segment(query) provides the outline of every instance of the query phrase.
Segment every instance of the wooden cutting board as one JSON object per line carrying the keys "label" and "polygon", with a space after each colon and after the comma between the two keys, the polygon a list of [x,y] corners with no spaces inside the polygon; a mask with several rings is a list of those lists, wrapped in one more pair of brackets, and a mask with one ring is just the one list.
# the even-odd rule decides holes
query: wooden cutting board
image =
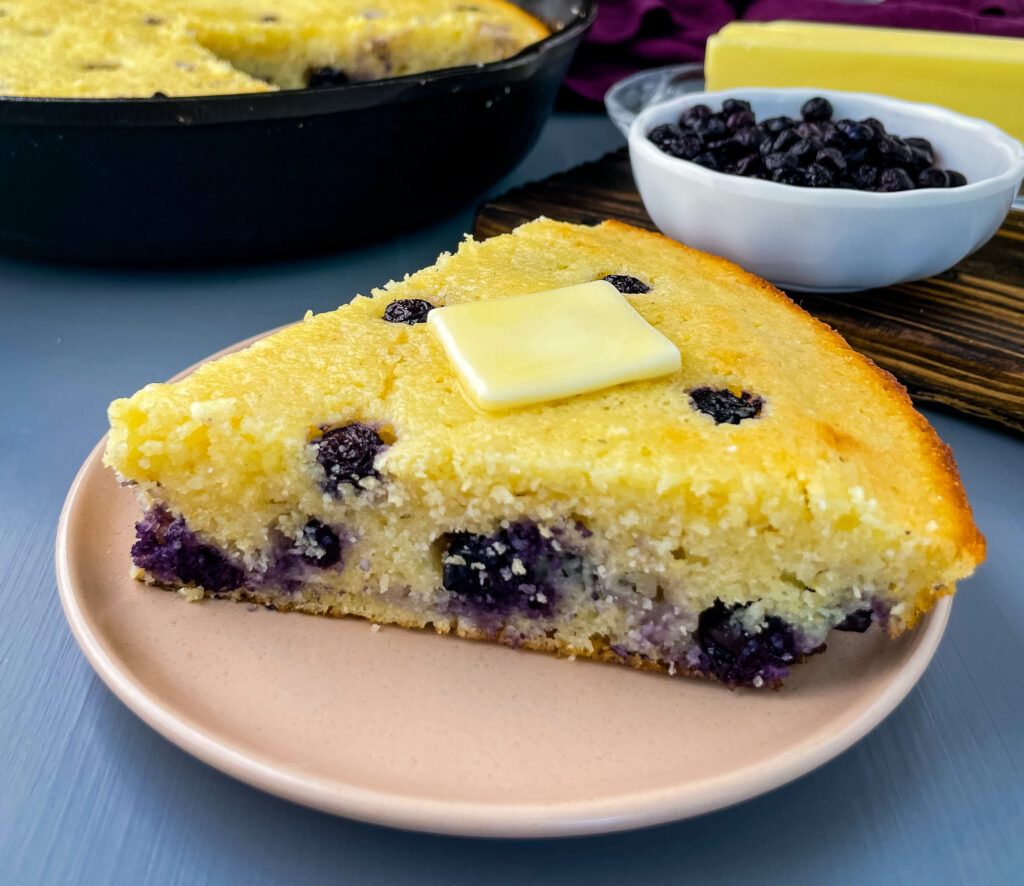
{"label": "wooden cutting board", "polygon": [[[927,280],[876,290],[839,295],[792,293],[793,299],[810,313],[839,331],[851,345],[894,374],[907,387],[916,402],[941,406],[1024,433],[1024,212],[1013,211],[990,243],[949,271]],[[479,207],[474,233],[481,239],[505,232],[540,215],[559,220],[592,225],[610,217],[644,228],[655,229],[634,186],[625,148],[590,163],[510,192]]]}

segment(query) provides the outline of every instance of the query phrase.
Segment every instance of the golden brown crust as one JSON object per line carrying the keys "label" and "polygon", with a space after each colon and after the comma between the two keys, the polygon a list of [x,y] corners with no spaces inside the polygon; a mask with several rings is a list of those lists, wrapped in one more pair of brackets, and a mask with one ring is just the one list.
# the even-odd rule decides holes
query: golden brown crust
{"label": "golden brown crust", "polygon": [[538,41],[551,34],[551,30],[546,23],[514,3],[499,0],[499,4],[505,9],[505,14],[512,18],[518,19],[522,25],[531,28],[535,31],[534,42]]}
{"label": "golden brown crust", "polygon": [[[925,442],[924,448],[931,462],[930,479],[950,505],[956,541],[962,556],[974,566],[985,558],[986,540],[978,529],[951,450],[940,438],[924,417],[917,412],[905,387],[889,372],[880,368],[869,358],[853,349],[839,333],[810,314],[772,284],[724,258],[698,251],[658,233],[634,227],[616,220],[608,220],[599,225],[632,237],[644,237],[659,241],[661,247],[684,251],[701,262],[713,266],[722,276],[739,278],[748,286],[757,289],[793,313],[809,321],[824,339],[822,345],[834,351],[847,353],[873,377],[878,392],[896,403],[900,413],[914,428]],[[918,600],[926,605],[917,614],[928,610],[935,600],[953,591],[935,588],[934,592],[923,591]],[[917,615],[907,620],[912,625]]]}

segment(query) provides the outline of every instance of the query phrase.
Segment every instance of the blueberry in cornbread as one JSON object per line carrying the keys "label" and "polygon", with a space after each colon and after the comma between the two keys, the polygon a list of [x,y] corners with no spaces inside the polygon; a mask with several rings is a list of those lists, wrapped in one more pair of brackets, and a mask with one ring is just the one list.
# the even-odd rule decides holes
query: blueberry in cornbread
{"label": "blueberry in cornbread", "polygon": [[650,291],[650,287],[642,281],[635,277],[629,275],[617,274],[609,274],[602,278],[614,286],[619,292],[629,294],[642,294]]}
{"label": "blueberry in cornbread", "polygon": [[[720,259],[613,221],[590,227],[540,220],[484,242],[468,241],[432,266],[330,312],[314,315],[173,384],[154,384],[112,404],[105,462],[135,491],[143,508],[132,556],[139,579],[195,597],[225,596],[321,615],[346,615],[671,673],[707,676],[730,685],[777,685],[796,662],[822,649],[832,629],[904,632],[980,563],[985,550],[949,452],[894,380],[765,282]],[[483,408],[467,394],[434,318],[446,311],[562,298],[571,289],[575,299],[617,299],[678,356],[653,376],[508,408]],[[427,324],[385,322],[387,306],[412,299],[433,304]],[[569,312],[568,328],[592,335],[595,317]],[[616,360],[619,326],[612,326],[599,357]]]}
{"label": "blueberry in cornbread", "polygon": [[342,483],[357,487],[364,478],[379,476],[374,467],[376,457],[386,448],[386,444],[373,428],[356,422],[327,430],[310,444],[315,453],[316,462],[323,469],[324,475],[322,486],[325,491],[336,496]]}
{"label": "blueberry in cornbread", "polygon": [[393,323],[402,323],[413,325],[426,322],[428,313],[436,306],[425,300],[421,299],[406,299],[393,301],[385,308],[382,316],[385,321]]}

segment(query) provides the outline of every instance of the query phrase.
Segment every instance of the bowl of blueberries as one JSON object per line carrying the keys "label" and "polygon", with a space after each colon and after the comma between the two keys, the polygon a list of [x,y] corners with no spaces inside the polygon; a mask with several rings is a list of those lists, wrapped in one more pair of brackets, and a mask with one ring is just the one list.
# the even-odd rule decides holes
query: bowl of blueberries
{"label": "bowl of blueberries", "polygon": [[692,93],[644,108],[633,121],[627,133],[633,174],[648,213],[664,233],[690,246],[728,259],[788,290],[846,292],[887,286],[931,276],[951,267],[991,238],[1008,212],[1024,177],[1024,145],[989,123],[939,107],[875,95],[805,88],[751,88]]}

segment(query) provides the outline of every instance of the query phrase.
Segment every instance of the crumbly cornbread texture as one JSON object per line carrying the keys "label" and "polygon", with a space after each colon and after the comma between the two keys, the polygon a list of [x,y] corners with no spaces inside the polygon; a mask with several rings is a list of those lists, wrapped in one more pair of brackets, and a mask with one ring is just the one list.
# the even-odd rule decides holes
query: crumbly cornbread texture
{"label": "crumbly cornbread texture", "polygon": [[517,7],[502,0],[390,0],[374,3],[363,0],[0,0],[0,95],[74,97],[148,97],[152,95],[207,95],[301,88],[317,82],[375,79],[503,59],[547,35],[547,27]]}
{"label": "crumbly cornbread texture", "polygon": [[[146,510],[134,559],[148,581],[240,596],[316,613],[365,615],[375,619],[678,672],[706,673],[730,683],[777,683],[790,663],[820,647],[831,627],[863,629],[874,619],[896,636],[973,569],[985,552],[949,453],[894,380],[765,282],[720,259],[615,222],[588,227],[539,220],[482,243],[469,240],[432,266],[331,312],[312,316],[242,351],[203,366],[180,383],[154,384],[111,405],[106,463],[135,488]],[[616,274],[636,310],[681,349],[682,369],[673,375],[496,414],[474,409],[460,390],[441,346],[424,322],[387,322],[384,311],[397,300],[421,300],[435,306],[535,292],[594,280]],[[389,316],[423,316],[391,308]]]}

